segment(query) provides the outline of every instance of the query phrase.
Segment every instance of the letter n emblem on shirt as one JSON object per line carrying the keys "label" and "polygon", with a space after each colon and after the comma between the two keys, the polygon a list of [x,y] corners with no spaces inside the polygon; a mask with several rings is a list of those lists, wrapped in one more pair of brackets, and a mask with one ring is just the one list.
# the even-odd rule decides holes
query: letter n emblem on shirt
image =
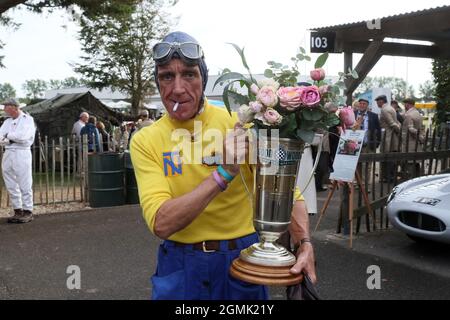
{"label": "letter n emblem on shirt", "polygon": [[164,154],[163,152],[164,172],[165,176],[174,176],[181,175],[182,173],[182,162],[180,157],[179,152],[165,152]]}

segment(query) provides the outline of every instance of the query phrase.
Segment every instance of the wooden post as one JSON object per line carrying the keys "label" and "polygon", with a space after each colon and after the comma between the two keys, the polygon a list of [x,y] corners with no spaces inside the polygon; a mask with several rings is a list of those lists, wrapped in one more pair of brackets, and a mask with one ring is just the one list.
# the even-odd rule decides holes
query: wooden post
{"label": "wooden post", "polygon": [[64,151],[63,138],[61,137],[59,138],[60,150],[60,175],[61,183],[60,181],[61,186],[61,190],[60,195],[61,193],[61,200],[60,198],[61,204],[64,200]]}
{"label": "wooden post", "polygon": [[55,191],[55,184],[56,166],[56,157],[55,142],[56,141],[52,140],[52,192],[53,204],[55,208],[56,206],[56,201],[55,196],[56,198]]}
{"label": "wooden post", "polygon": [[[347,73],[349,68],[352,69],[353,69],[353,65],[352,52],[344,52],[344,73]],[[348,105],[352,105],[352,97],[353,91],[348,91],[350,92],[345,92],[346,97],[347,95],[346,104]]]}
{"label": "wooden post", "polygon": [[48,206],[49,202],[49,172],[48,153],[48,136],[45,136],[44,143],[45,152],[44,150],[45,158],[45,163],[46,181],[46,203]]}
{"label": "wooden post", "polygon": [[353,238],[353,216],[354,196],[354,186],[353,182],[351,182],[347,184],[349,187],[349,212],[348,210],[349,217],[348,215],[350,231],[349,234],[349,244],[350,248],[352,248]]}
{"label": "wooden post", "polygon": [[43,173],[42,168],[43,161],[42,157],[43,153],[42,146],[42,142],[40,134],[38,134],[38,145],[39,169],[39,194],[40,204],[43,204],[43,199],[42,188],[43,190],[42,181],[42,177]]}

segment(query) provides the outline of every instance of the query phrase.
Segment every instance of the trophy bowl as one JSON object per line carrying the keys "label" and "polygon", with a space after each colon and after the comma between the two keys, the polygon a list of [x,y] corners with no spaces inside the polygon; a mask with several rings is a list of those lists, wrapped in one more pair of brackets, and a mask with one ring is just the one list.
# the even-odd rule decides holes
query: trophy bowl
{"label": "trophy bowl", "polygon": [[296,263],[296,257],[277,242],[281,235],[288,230],[293,206],[297,172],[304,145],[302,141],[292,139],[266,138],[259,137],[257,147],[257,162],[254,174],[253,211],[254,217],[254,225],[261,241],[241,251],[240,257],[233,262],[230,272],[236,278],[252,283],[274,285],[283,285],[297,283],[301,281],[302,276],[290,274],[289,269]]}

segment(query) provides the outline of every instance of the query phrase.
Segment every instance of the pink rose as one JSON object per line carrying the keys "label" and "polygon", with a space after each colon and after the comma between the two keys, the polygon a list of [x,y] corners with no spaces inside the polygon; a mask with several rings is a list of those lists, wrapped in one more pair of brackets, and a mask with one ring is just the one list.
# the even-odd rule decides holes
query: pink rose
{"label": "pink rose", "polygon": [[316,81],[320,81],[324,79],[325,77],[325,73],[324,69],[320,68],[316,69],[315,69],[311,71],[310,72],[310,76],[312,80]]}
{"label": "pink rose", "polygon": [[267,109],[263,116],[267,123],[271,125],[273,124],[276,125],[281,123],[282,119],[282,116],[275,110],[270,108],[268,109]]}
{"label": "pink rose", "polygon": [[330,85],[322,85],[324,86],[320,86],[319,88],[319,92],[322,96],[323,95],[331,91],[332,86]]}
{"label": "pink rose", "polygon": [[353,109],[349,106],[350,107],[345,107],[340,110],[339,113],[339,117],[343,125],[347,128],[353,126],[353,125],[355,121],[355,115]]}
{"label": "pink rose", "polygon": [[259,87],[255,84],[252,84],[250,88],[251,92],[255,95],[257,95],[259,91]]}
{"label": "pink rose", "polygon": [[261,102],[264,106],[269,107],[274,107],[278,102],[278,98],[277,96],[274,88],[269,86],[263,86],[259,91],[257,95],[257,100]]}
{"label": "pink rose", "polygon": [[280,105],[290,111],[294,110],[300,106],[302,102],[301,97],[302,92],[304,87],[281,87],[277,92],[277,96],[279,97],[280,101]]}
{"label": "pink rose", "polygon": [[320,94],[318,90],[317,86],[309,86],[303,88],[301,94],[301,99],[303,104],[308,106],[312,106],[320,102],[321,98]]}
{"label": "pink rose", "polygon": [[260,102],[256,101],[251,101],[249,104],[250,109],[255,113],[261,112],[261,111],[263,107],[263,106]]}

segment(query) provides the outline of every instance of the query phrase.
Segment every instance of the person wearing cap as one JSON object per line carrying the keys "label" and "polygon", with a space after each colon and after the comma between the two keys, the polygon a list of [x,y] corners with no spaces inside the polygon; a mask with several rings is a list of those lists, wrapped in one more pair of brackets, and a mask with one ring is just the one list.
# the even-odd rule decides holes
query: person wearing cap
{"label": "person wearing cap", "polygon": [[404,117],[404,121],[402,129],[402,152],[416,152],[416,143],[417,145],[417,150],[420,151],[421,145],[423,143],[424,139],[423,117],[415,107],[415,99],[408,98],[403,100],[404,105],[406,111]]}
{"label": "person wearing cap", "polygon": [[404,120],[403,113],[403,111],[398,102],[399,101],[393,100],[391,102],[391,106],[393,107],[396,112],[397,119],[400,124],[402,124]]}
{"label": "person wearing cap", "polygon": [[[359,102],[357,109],[355,112],[355,118],[356,120],[352,128],[354,130],[366,130],[365,137],[364,136],[363,146],[361,150],[362,153],[375,153],[377,148],[380,144],[381,138],[381,129],[379,119],[377,114],[373,112],[368,110],[369,102],[366,98],[361,98],[357,101]],[[366,177],[368,184],[372,184],[372,162],[367,162],[369,163],[364,163],[359,167],[360,173],[362,177]],[[368,175],[365,175],[367,171]],[[370,191],[368,187],[367,191]]]}
{"label": "person wearing cap", "polygon": [[[208,72],[201,45],[191,36],[182,32],[172,32],[153,47],[153,57],[155,61],[155,80],[167,113],[157,122],[138,131],[132,140],[130,150],[138,187],[143,216],[150,230],[164,242],[159,247],[157,269],[152,278],[152,299],[268,299],[268,287],[246,283],[231,277],[229,270],[231,262],[238,257],[241,250],[258,241],[253,224],[253,214],[247,190],[252,190],[253,180],[249,165],[236,163],[248,153],[248,143],[235,144],[236,140],[245,140],[246,132],[236,124],[239,120],[234,112],[231,118],[227,111],[209,104],[204,94],[208,78]],[[305,272],[316,282],[313,247],[309,239],[308,217],[303,201],[295,201],[290,233],[299,245],[297,263],[290,271],[294,273]],[[201,159],[196,158],[191,146],[201,148]]]}
{"label": "person wearing cap", "polygon": [[[387,103],[387,97],[384,95],[379,95],[375,100],[377,104],[381,111],[380,114],[380,126],[385,130],[383,141],[381,148],[381,152],[397,152],[399,148],[399,136],[401,125],[397,118],[397,114],[395,110],[391,105]],[[391,182],[395,182],[396,172],[396,165],[392,162],[387,162],[382,164],[381,169],[381,177],[382,181]]]}
{"label": "person wearing cap", "polygon": [[153,120],[150,119],[148,110],[142,110],[140,113],[140,117],[137,123],[136,124],[137,129],[139,130],[145,127],[149,126],[153,124]]}
{"label": "person wearing cap", "polygon": [[30,148],[34,141],[36,128],[33,117],[21,111],[19,104],[15,99],[9,99],[3,102],[5,113],[9,116],[0,128],[0,144],[4,146],[5,150],[2,161],[2,170],[4,182],[9,195],[14,212],[14,216],[8,219],[8,223],[26,223],[33,220],[32,164],[32,156]]}
{"label": "person wearing cap", "polygon": [[368,110],[369,102],[366,98],[361,98],[357,101],[359,102],[356,112],[355,110],[355,117],[356,121],[352,128],[352,129],[357,130],[367,130],[364,140],[362,152],[375,152],[380,143],[381,139],[381,129],[379,119],[377,114]]}
{"label": "person wearing cap", "polygon": [[72,130],[72,135],[76,135],[76,137],[78,140],[81,136],[81,131],[84,126],[88,123],[89,118],[89,114],[86,112],[82,112],[79,117],[79,120],[74,123]]}

